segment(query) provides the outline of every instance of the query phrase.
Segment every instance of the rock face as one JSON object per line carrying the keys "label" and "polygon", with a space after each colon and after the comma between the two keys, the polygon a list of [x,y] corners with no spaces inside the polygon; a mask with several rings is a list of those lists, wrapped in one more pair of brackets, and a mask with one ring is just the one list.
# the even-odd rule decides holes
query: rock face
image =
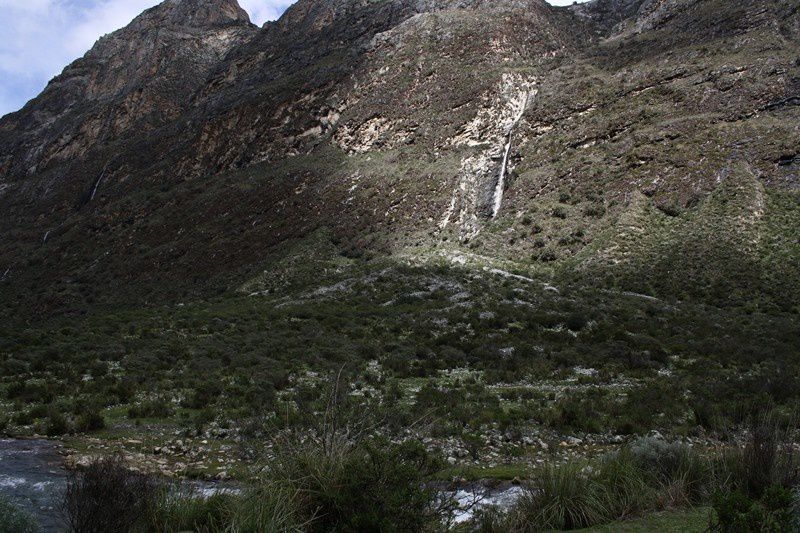
{"label": "rock face", "polygon": [[[799,254],[790,237],[798,229],[784,197],[798,188],[799,12],[790,0],[599,0],[560,9],[539,0],[299,0],[277,21],[256,29],[234,0],[167,0],[96,44],[23,109],[0,120],[0,234],[0,290],[19,304],[33,291],[44,310],[96,301],[137,301],[237,285],[267,267],[276,247],[326,228],[339,250],[407,254],[456,247],[530,268],[562,269],[595,279],[598,272],[632,272],[631,289],[652,270],[654,279],[669,281],[653,265],[682,276],[673,262],[704,271],[703,250],[689,245],[707,237],[705,220],[721,221],[726,264],[746,265],[759,288],[772,264],[762,258]],[[796,273],[781,270],[785,287]]]}
{"label": "rock face", "polygon": [[211,69],[217,65],[229,51],[254,35],[256,30],[235,0],[169,0],[141,14],[125,28],[101,38],[87,54],[67,67],[63,73],[50,82],[44,92],[22,110],[3,119],[0,151],[3,155],[3,171],[10,177],[32,175],[52,163],[57,164],[84,158],[95,145],[123,136],[132,129],[148,131],[175,120],[186,110],[193,95],[204,83]]}

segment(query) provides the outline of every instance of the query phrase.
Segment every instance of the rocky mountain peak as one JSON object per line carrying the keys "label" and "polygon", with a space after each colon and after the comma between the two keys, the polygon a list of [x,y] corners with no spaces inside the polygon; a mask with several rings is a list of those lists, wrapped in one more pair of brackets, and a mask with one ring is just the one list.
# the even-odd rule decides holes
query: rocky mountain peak
{"label": "rocky mountain peak", "polygon": [[551,7],[543,0],[386,0],[382,2],[371,0],[299,0],[287,10],[278,23],[283,30],[302,31],[314,31],[326,27],[349,14],[373,8],[383,13],[405,13],[410,14],[449,10],[468,9],[547,9]]}
{"label": "rocky mountain peak", "polygon": [[[165,0],[160,4],[145,11],[125,27],[101,38],[84,57],[75,61],[49,83],[44,92],[20,112],[4,117],[0,127],[13,129],[17,134],[0,142],[0,152],[5,152],[5,167],[11,175],[32,173],[50,161],[82,156],[92,147],[117,137],[132,129],[147,130],[177,117],[186,107],[195,91],[202,85],[212,68],[232,49],[251,38],[258,30],[236,0]],[[38,139],[35,150],[30,148],[30,138]]]}
{"label": "rocky mountain peak", "polygon": [[165,0],[160,4],[146,11],[131,24],[136,27],[151,26],[175,26],[198,27],[209,27],[233,24],[249,24],[250,20],[246,11],[240,6],[236,0]]}
{"label": "rocky mountain peak", "polygon": [[592,0],[582,4],[574,4],[571,8],[579,15],[590,19],[596,23],[605,30],[609,30],[621,22],[625,20],[636,16],[644,4],[649,2],[649,0]]}

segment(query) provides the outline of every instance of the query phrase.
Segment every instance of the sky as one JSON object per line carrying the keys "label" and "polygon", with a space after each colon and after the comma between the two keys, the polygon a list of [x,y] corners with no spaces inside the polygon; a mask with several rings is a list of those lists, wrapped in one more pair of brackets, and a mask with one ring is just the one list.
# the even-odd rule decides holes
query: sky
{"label": "sky", "polygon": [[[64,67],[87,52],[98,38],[124,26],[145,9],[158,4],[161,0],[0,0],[0,116],[18,109],[42,91],[49,80],[62,71]],[[266,21],[277,19],[294,0],[238,0],[240,5],[248,12],[252,21],[260,26]],[[573,4],[572,0],[547,0],[556,5]]]}

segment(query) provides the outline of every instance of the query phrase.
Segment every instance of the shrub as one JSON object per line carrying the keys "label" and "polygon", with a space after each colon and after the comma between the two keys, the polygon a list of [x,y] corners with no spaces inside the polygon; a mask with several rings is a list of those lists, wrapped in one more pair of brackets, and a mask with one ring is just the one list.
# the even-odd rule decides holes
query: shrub
{"label": "shrub", "polygon": [[792,527],[794,531],[800,531],[800,486],[793,488],[792,499]]}
{"label": "shrub", "polygon": [[91,408],[77,416],[75,423],[76,430],[80,432],[86,432],[97,431],[105,428],[106,426],[104,417],[103,417],[98,408]]}
{"label": "shrub", "polygon": [[252,489],[242,497],[233,515],[228,530],[232,532],[257,532],[268,531],[299,532],[307,529],[309,522],[301,517],[297,492],[286,486],[273,483],[266,483]]}
{"label": "shrub", "polygon": [[636,515],[651,508],[656,498],[656,491],[648,481],[647,473],[641,469],[628,450],[623,450],[605,459],[601,465],[598,480],[605,488],[609,497],[609,510],[614,518],[624,518]]}
{"label": "shrub", "polygon": [[67,525],[71,531],[83,533],[100,533],[109,531],[122,532],[131,531],[149,517],[155,507],[159,492],[159,485],[153,477],[128,470],[120,457],[111,457],[98,460],[89,465],[85,472],[73,474],[65,491],[62,509]]}
{"label": "shrub", "polygon": [[576,396],[567,396],[560,399],[554,404],[550,410],[545,413],[545,422],[551,427],[558,430],[564,430],[586,432],[599,432],[601,429],[601,422],[599,414],[597,411],[597,403],[594,398],[584,398]]}
{"label": "shrub", "polygon": [[763,497],[759,500],[754,500],[739,491],[727,493],[718,492],[714,497],[713,504],[717,517],[717,529],[725,533],[734,533],[756,531],[792,531],[792,495],[786,488],[777,485],[773,485],[764,491]]}
{"label": "shrub", "polygon": [[634,463],[651,477],[652,483],[658,485],[662,491],[662,505],[672,507],[690,503],[698,503],[708,492],[708,488],[711,481],[711,473],[708,462],[704,460],[687,445],[679,442],[669,442],[663,439],[650,437],[636,439],[630,446],[629,452]]}
{"label": "shrub", "polygon": [[675,200],[667,201],[656,202],[656,208],[666,215],[670,217],[677,217],[681,215],[683,211],[682,206]]}
{"label": "shrub", "polygon": [[629,447],[629,451],[633,460],[642,468],[659,476],[670,476],[679,470],[690,452],[688,446],[677,441],[671,442],[655,437],[643,437],[635,440]]}
{"label": "shrub", "polygon": [[146,529],[166,533],[175,533],[183,531],[208,532],[224,531],[232,521],[232,517],[239,502],[236,496],[224,493],[218,493],[206,498],[192,489],[166,486],[160,490],[158,498],[151,512]]}
{"label": "shrub", "polygon": [[543,262],[552,262],[557,260],[558,258],[557,254],[552,250],[546,250],[540,255],[539,259]]}
{"label": "shrub", "polygon": [[[297,508],[283,505],[284,513],[293,521],[302,516],[305,531],[374,531],[388,530],[419,531],[439,520],[436,493],[424,486],[425,477],[440,468],[440,464],[432,459],[421,444],[394,445],[385,440],[371,437],[377,424],[374,409],[364,409],[363,405],[346,394],[347,388],[339,384],[341,376],[322,391],[327,400],[320,415],[310,419],[309,431],[288,432],[279,440],[266,460],[265,487],[279,489],[283,499],[290,498]],[[259,440],[253,443],[255,449],[264,448]],[[257,503],[252,503],[253,512],[259,512]]]}
{"label": "shrub", "polygon": [[386,530],[419,531],[434,520],[434,493],[423,487],[423,471],[420,467],[418,454],[411,454],[408,448],[388,445],[384,442],[361,443],[354,447],[338,444],[328,447],[314,445],[281,451],[269,476],[270,480],[297,492],[304,516],[311,521],[311,529],[317,531],[379,531]]}
{"label": "shrub", "polygon": [[4,496],[0,495],[0,533],[33,533],[38,531],[38,527],[33,517],[18,508],[8,500]]}
{"label": "shrub", "polygon": [[513,531],[519,530],[520,524],[514,522],[511,517],[510,513],[505,512],[497,506],[486,506],[476,510],[472,523],[472,531],[479,533],[507,533]]}
{"label": "shrub", "polygon": [[589,527],[608,521],[612,513],[609,504],[609,497],[604,487],[591,477],[582,471],[580,465],[572,463],[557,467],[547,466],[534,477],[532,484],[519,500],[512,512],[515,530],[533,531],[550,530],[565,530]]}
{"label": "shrub", "polygon": [[586,216],[599,218],[605,215],[606,211],[605,207],[601,204],[592,204],[585,209],[584,212]]}
{"label": "shrub", "polygon": [[221,384],[216,381],[204,381],[197,386],[192,393],[183,403],[183,406],[194,409],[200,409],[212,405],[217,401],[223,390]]}
{"label": "shrub", "polygon": [[782,428],[775,422],[772,413],[761,413],[754,416],[749,433],[749,438],[745,447],[728,450],[717,462],[717,477],[732,490],[738,490],[754,500],[760,499],[767,488],[773,485],[781,485],[788,488],[798,485],[800,473],[800,463],[794,450],[791,426]]}
{"label": "shrub", "polygon": [[170,404],[163,399],[156,399],[142,402],[142,403],[132,406],[128,410],[128,418],[168,418],[174,414],[174,410]]}
{"label": "shrub", "polygon": [[57,436],[67,434],[70,430],[70,425],[68,420],[64,414],[60,412],[57,408],[52,407],[48,409],[47,418],[45,424],[45,433],[49,436]]}

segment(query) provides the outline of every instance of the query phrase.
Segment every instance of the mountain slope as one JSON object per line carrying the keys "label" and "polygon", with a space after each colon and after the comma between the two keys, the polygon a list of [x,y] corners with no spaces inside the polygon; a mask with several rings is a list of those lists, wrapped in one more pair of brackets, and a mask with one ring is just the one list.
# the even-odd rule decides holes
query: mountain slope
{"label": "mountain slope", "polygon": [[[681,255],[664,267],[662,245],[674,241],[691,243],[701,258],[707,252],[704,214],[733,176],[748,175],[747,199],[721,214],[719,233],[739,234],[738,219],[795,220],[798,168],[798,13],[790,1],[774,0],[757,4],[717,0],[620,2],[599,0],[571,8],[554,8],[539,0],[469,1],[299,1],[278,21],[256,31],[232,0],[174,0],[158,6],[96,46],[22,110],[0,121],[3,162],[0,186],[0,270],[9,308],[25,306],[30,294],[40,294],[37,309],[86,309],[98,302],[129,304],[235,288],[269,266],[279,246],[325,230],[335,250],[350,256],[377,253],[416,258],[447,257],[463,252],[514,264],[519,271],[589,283],[618,285],[667,297],[690,295],[732,305],[757,292],[782,309],[792,308],[797,292],[796,272],[775,265],[800,258],[792,239],[793,223],[747,225],[753,238],[729,241],[736,254],[705,265]],[[717,272],[722,285],[711,290],[703,270]],[[658,228],[675,226],[668,240]]]}
{"label": "mountain slope", "polygon": [[[558,9],[540,0],[300,0],[275,23],[252,27],[232,0],[168,0],[98,44],[22,110],[0,121],[0,432],[15,436],[72,433],[63,442],[77,454],[122,452],[136,469],[186,477],[263,479],[263,459],[287,445],[286,434],[314,435],[321,413],[356,413],[342,428],[375,434],[445,458],[448,466],[436,479],[525,478],[545,465],[609,455],[636,435],[662,435],[707,451],[741,447],[752,415],[774,411],[775,421],[792,420],[800,402],[800,12],[790,0],[600,0]],[[670,488],[663,501],[696,501]]]}

